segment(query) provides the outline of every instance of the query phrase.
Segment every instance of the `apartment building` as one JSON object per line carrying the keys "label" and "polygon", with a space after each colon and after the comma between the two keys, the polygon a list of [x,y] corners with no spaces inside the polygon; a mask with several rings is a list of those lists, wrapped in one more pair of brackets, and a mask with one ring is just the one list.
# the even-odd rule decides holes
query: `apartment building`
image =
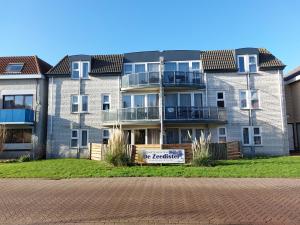
{"label": "apartment building", "polygon": [[89,157],[88,143],[106,143],[109,137],[110,129],[117,124],[121,125],[130,144],[178,144],[191,143],[194,138],[198,138],[202,132],[212,135],[212,142],[241,141],[243,154],[254,154],[283,155],[288,154],[287,132],[282,71],[285,65],[267,50],[259,48],[245,48],[241,49],[208,51],[187,50],[133,52],[120,55],[86,55],[66,56],[48,72],[49,80],[48,135],[48,157]]}
{"label": "apartment building", "polygon": [[300,67],[298,67],[288,73],[284,79],[285,83],[286,108],[287,112],[288,131],[289,139],[289,147],[290,151],[299,151],[300,149],[300,81]]}
{"label": "apartment building", "polygon": [[44,158],[46,154],[46,140],[48,89],[47,78],[46,80],[45,74],[51,67],[50,65],[36,56],[19,56],[17,57],[0,57],[0,101],[0,124],[5,125],[6,131],[6,136],[5,140],[4,151],[0,153],[0,158],[16,158],[22,155],[30,155],[33,159]]}

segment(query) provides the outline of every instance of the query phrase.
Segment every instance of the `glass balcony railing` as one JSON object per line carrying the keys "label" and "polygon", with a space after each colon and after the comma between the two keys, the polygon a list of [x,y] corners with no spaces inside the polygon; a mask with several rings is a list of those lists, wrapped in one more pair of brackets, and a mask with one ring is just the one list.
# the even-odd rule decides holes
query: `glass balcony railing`
{"label": "glass balcony railing", "polygon": [[[204,86],[204,81],[203,74],[198,71],[190,71],[186,72],[182,71],[164,71],[163,74],[163,82],[164,86],[173,86],[177,87],[184,86]],[[160,85],[160,81],[159,72],[141,72],[143,73],[139,73],[127,74],[122,76],[122,88],[126,89],[127,88],[137,88],[158,86]]]}
{"label": "glass balcony railing", "polygon": [[203,74],[197,71],[191,71],[187,72],[181,71],[165,71],[164,74],[164,85],[167,86],[193,86],[191,85],[199,86],[204,85],[204,83]]}
{"label": "glass balcony railing", "polygon": [[31,109],[0,109],[0,124],[33,124],[34,122],[34,111]]}
{"label": "glass balcony railing", "polygon": [[227,119],[226,110],[225,108],[211,107],[195,107],[187,106],[189,107],[184,107],[180,106],[182,107],[165,107],[165,120],[181,120],[185,121],[190,120],[200,120],[207,121],[205,120],[222,121],[226,121]]}
{"label": "glass balcony railing", "polygon": [[159,86],[160,82],[159,76],[159,72],[145,72],[141,73],[127,74],[122,76],[122,88],[135,88],[153,86]]}
{"label": "glass balcony railing", "polygon": [[140,121],[153,120],[157,120],[160,118],[159,115],[159,107],[137,107],[135,108],[125,108],[113,110],[110,110],[102,111],[103,119],[103,121],[107,122],[112,121]]}

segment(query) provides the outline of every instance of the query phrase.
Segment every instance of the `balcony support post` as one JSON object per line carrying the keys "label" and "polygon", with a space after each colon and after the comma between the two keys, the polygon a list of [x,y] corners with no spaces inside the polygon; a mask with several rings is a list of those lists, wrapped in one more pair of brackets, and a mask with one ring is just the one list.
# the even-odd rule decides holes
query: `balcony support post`
{"label": "balcony support post", "polygon": [[160,121],[160,145],[161,149],[164,141],[164,128],[163,124],[164,106],[163,100],[164,96],[163,79],[164,63],[164,58],[162,57],[160,57],[159,74],[160,89],[159,96],[159,103]]}

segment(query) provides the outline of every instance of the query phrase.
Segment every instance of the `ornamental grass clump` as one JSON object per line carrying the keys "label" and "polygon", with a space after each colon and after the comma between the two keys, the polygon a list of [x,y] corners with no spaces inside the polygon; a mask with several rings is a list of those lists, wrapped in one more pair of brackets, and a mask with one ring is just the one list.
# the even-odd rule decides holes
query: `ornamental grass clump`
{"label": "ornamental grass clump", "polygon": [[131,152],[129,147],[130,146],[126,144],[126,139],[124,134],[121,128],[120,127],[117,127],[113,128],[112,132],[108,141],[108,148],[105,155],[105,160],[109,163],[115,166],[126,166],[130,165],[131,161]]}
{"label": "ornamental grass clump", "polygon": [[206,138],[203,132],[201,130],[201,134],[199,138],[200,139],[197,139],[195,138],[192,144],[192,150],[193,156],[192,165],[197,166],[212,166],[215,164],[213,160],[209,151],[210,142],[211,138],[211,134],[209,134]]}

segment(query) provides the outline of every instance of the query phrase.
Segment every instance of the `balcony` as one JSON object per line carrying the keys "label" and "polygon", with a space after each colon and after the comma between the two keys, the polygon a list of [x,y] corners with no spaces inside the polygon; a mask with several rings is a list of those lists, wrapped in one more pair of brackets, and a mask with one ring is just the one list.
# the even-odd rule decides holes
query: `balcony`
{"label": "balcony", "polygon": [[189,122],[204,122],[202,123],[211,122],[226,122],[227,120],[226,108],[210,107],[194,107],[188,106],[190,107],[165,107],[165,121],[168,122],[184,122],[182,123]]}
{"label": "balcony", "polygon": [[143,122],[147,121],[149,122],[154,121],[158,122],[160,118],[159,115],[159,107],[138,107],[136,108],[125,108],[113,110],[102,111],[102,118],[105,123],[117,122]]}
{"label": "balcony", "polygon": [[0,124],[33,124],[34,122],[34,111],[31,109],[0,109]]}
{"label": "balcony", "polygon": [[159,72],[145,72],[141,73],[137,73],[124,75],[122,77],[122,86],[121,84],[122,89],[144,88],[149,87],[159,87],[160,83]]}
{"label": "balcony", "polygon": [[203,75],[203,74],[197,71],[191,71],[187,72],[181,71],[165,71],[164,74],[164,86],[167,87],[189,87],[204,88],[205,86]]}

